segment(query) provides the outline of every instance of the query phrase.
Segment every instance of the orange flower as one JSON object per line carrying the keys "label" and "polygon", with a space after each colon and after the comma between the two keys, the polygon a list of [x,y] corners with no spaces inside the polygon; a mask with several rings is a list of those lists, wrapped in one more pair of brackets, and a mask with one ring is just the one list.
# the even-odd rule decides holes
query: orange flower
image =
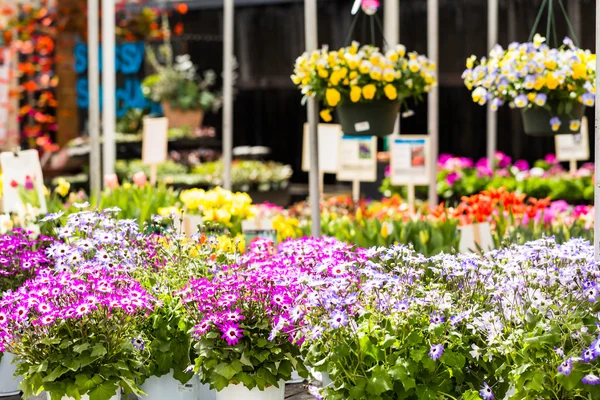
{"label": "orange flower", "polygon": [[188,11],[188,5],[185,3],[180,3],[175,6],[175,10],[179,13],[183,15],[187,13]]}
{"label": "orange flower", "polygon": [[46,36],[42,36],[37,39],[37,40],[35,48],[40,54],[41,55],[49,55],[54,49],[54,42],[50,37]]}
{"label": "orange flower", "polygon": [[10,7],[7,5],[3,5],[1,9],[0,7],[0,15],[4,16],[5,17],[9,17],[13,15],[14,14],[14,10]]}
{"label": "orange flower", "polygon": [[19,71],[23,74],[30,75],[32,75],[36,73],[35,68],[33,64],[31,63],[19,63],[18,66]]}
{"label": "orange flower", "polygon": [[26,105],[22,107],[21,106],[19,113],[19,114],[23,116],[24,115],[28,114],[30,111],[32,109],[30,105]]}
{"label": "orange flower", "polygon": [[32,80],[25,82],[22,86],[23,90],[27,90],[26,91],[31,93],[36,91],[37,87],[37,84]]}
{"label": "orange flower", "polygon": [[176,24],[174,28],[174,33],[178,36],[182,35],[184,30],[184,28],[183,23],[180,22]]}

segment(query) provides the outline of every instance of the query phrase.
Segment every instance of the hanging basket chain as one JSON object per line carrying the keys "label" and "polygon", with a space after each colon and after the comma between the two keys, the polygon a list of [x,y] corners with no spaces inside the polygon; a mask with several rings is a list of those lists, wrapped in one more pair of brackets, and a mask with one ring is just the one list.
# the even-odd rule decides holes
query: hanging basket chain
{"label": "hanging basket chain", "polygon": [[[367,15],[369,19],[370,32],[371,40],[372,44],[375,45],[376,35],[376,26],[383,39],[384,46],[387,46],[387,42],[384,33],[381,21],[377,14]],[[353,19],[350,26],[344,42],[345,47],[350,45],[359,17],[364,13],[357,12],[353,15]],[[367,20],[364,20],[363,28],[367,29]]]}
{"label": "hanging basket chain", "polygon": [[[546,38],[549,44],[552,39],[556,48],[558,45],[557,25],[554,10],[554,0],[543,0],[543,1],[538,12],[532,29],[529,38],[530,43],[533,40],[545,9],[548,8],[547,15]],[[565,8],[562,0],[556,0],[565,20],[574,44],[579,48],[579,42]]]}

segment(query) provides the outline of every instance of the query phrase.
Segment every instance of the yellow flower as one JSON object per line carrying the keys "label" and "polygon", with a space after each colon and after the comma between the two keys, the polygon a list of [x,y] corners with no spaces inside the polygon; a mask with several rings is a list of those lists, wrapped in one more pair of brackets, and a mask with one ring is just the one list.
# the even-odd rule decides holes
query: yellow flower
{"label": "yellow flower", "polygon": [[332,121],[331,110],[329,109],[325,109],[320,112],[320,116],[325,122],[329,122]]}
{"label": "yellow flower", "polygon": [[380,63],[380,59],[378,54],[375,54],[371,56],[369,60],[373,66],[378,66]]}
{"label": "yellow flower", "polygon": [[382,76],[382,73],[381,68],[377,67],[375,67],[371,70],[370,75],[371,79],[376,80],[381,80]]}
{"label": "yellow flower", "polygon": [[404,57],[406,53],[406,49],[404,45],[398,44],[400,45],[396,45],[396,50],[400,57]]}
{"label": "yellow flower", "polygon": [[324,79],[328,77],[329,75],[328,71],[325,69],[319,69],[318,72],[319,77]]}
{"label": "yellow flower", "polygon": [[399,57],[399,54],[396,52],[392,50],[389,50],[386,54],[387,59],[394,63],[398,61]]}
{"label": "yellow flower", "polygon": [[385,69],[383,72],[383,79],[388,82],[392,82],[395,78],[395,71],[392,69]]}
{"label": "yellow flower", "polygon": [[70,188],[70,183],[68,182],[63,178],[59,178],[57,184],[59,185],[53,190],[61,196],[64,197],[68,195]]}
{"label": "yellow flower", "polygon": [[389,236],[388,227],[387,223],[383,223],[381,229],[381,236],[385,239]]}
{"label": "yellow flower", "polygon": [[571,120],[570,122],[570,126],[569,126],[571,131],[577,131],[580,129],[581,121],[579,120]]}
{"label": "yellow flower", "polygon": [[384,92],[388,99],[392,100],[396,100],[398,96],[397,95],[397,91],[396,87],[391,84],[387,84],[384,88]]}
{"label": "yellow flower", "polygon": [[331,73],[330,80],[331,85],[336,86],[340,83],[339,82],[342,78],[340,75],[339,71],[334,71]]}
{"label": "yellow flower", "polygon": [[291,78],[294,84],[299,85],[302,81],[303,79],[296,75],[292,75]]}
{"label": "yellow flower", "polygon": [[359,70],[361,74],[368,74],[370,71],[372,66],[370,62],[366,61],[362,61],[360,65]]}
{"label": "yellow flower", "polygon": [[530,102],[534,102],[537,96],[537,93],[533,92],[531,92],[527,94],[527,97]]}
{"label": "yellow flower", "polygon": [[175,207],[161,207],[157,209],[158,215],[163,216],[178,215],[179,213],[177,208]]}
{"label": "yellow flower", "polygon": [[373,84],[368,84],[363,87],[362,90],[363,97],[368,100],[370,100],[374,98],[376,91],[376,86]]}
{"label": "yellow flower", "polygon": [[547,74],[546,79],[546,85],[548,89],[553,90],[557,88],[559,83],[558,79],[554,76],[554,73],[550,72],[552,73]]}
{"label": "yellow flower", "polygon": [[587,75],[587,68],[585,64],[579,63],[575,63],[573,66],[573,79],[585,79]]}
{"label": "yellow flower", "polygon": [[328,105],[335,108],[341,99],[341,96],[338,90],[331,88],[326,90],[326,98]]}
{"label": "yellow flower", "polygon": [[361,97],[362,93],[362,91],[360,87],[356,86],[352,86],[350,92],[350,97],[351,101],[355,103],[359,101]]}
{"label": "yellow flower", "polygon": [[546,79],[542,76],[538,76],[536,79],[534,86],[535,91],[539,91],[545,84],[546,83]]}
{"label": "yellow flower", "polygon": [[408,63],[408,67],[410,71],[414,73],[419,71],[420,69],[420,64],[415,60],[410,60]]}
{"label": "yellow flower", "polygon": [[477,56],[473,55],[467,59],[466,62],[466,68],[471,69],[474,67],[474,63],[476,59],[476,57]]}
{"label": "yellow flower", "polygon": [[533,40],[534,46],[536,49],[540,47],[542,43],[544,43],[546,39],[539,34],[536,33]]}
{"label": "yellow flower", "polygon": [[354,79],[358,76],[358,72],[356,71],[351,71],[349,75],[349,77],[352,81]]}

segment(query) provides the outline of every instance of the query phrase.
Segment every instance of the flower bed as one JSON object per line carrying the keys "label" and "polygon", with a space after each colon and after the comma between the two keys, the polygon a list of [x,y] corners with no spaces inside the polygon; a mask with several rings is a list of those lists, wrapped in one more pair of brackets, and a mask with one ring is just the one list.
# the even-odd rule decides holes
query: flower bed
{"label": "flower bed", "polygon": [[[96,400],[108,400],[120,387],[127,393],[142,394],[139,384],[149,377],[167,375],[172,368],[179,382],[190,380],[192,371],[218,391],[232,385],[263,389],[280,385],[295,369],[306,377],[306,366],[329,374],[333,382],[322,390],[309,389],[319,399],[387,399],[442,396],[467,399],[520,398],[556,398],[565,400],[600,397],[598,319],[599,276],[591,245],[578,238],[559,245],[554,239],[544,239],[477,255],[442,254],[428,258],[403,245],[359,249],[332,238],[290,240],[274,248],[269,241],[255,241],[245,255],[220,247],[218,238],[202,232],[188,239],[173,233],[168,223],[157,220],[141,232],[136,222],[114,219],[116,209],[107,214],[82,211],[69,215],[67,224],[55,230],[55,241],[38,241],[38,254],[47,253],[49,258],[36,257],[27,280],[17,282],[0,296],[0,349],[15,352],[27,395],[43,388],[55,398],[88,394]],[[518,196],[506,192],[489,194],[511,210],[521,207]],[[13,269],[32,256],[16,250],[5,255]],[[361,205],[367,216],[382,216],[380,205]],[[44,222],[53,226],[60,222],[60,215],[49,215]],[[0,236],[2,243],[14,240],[12,234]],[[462,214],[477,217],[479,213],[465,209]],[[349,209],[348,204],[340,203],[337,210]]]}
{"label": "flower bed", "polygon": [[[454,202],[459,201],[462,196],[468,196],[490,188],[496,189],[503,187],[536,198],[542,198],[549,197],[554,200],[565,200],[572,204],[589,203],[593,201],[593,164],[587,163],[580,167],[577,171],[571,172],[565,170],[553,154],[548,154],[544,160],[537,160],[531,169],[526,160],[513,161],[510,157],[498,151],[494,161],[495,169],[490,169],[487,158],[480,159],[476,162],[471,159],[463,157],[457,157],[447,154],[440,155],[438,162],[437,189],[439,195],[444,199]],[[390,179],[386,178],[383,182],[380,191],[386,196],[390,196],[396,193],[402,193],[402,188],[391,186]]]}

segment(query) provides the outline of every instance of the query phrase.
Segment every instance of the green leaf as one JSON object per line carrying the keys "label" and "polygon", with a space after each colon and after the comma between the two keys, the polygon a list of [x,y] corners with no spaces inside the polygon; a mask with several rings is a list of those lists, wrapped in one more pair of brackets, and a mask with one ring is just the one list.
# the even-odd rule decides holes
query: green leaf
{"label": "green leaf", "polygon": [[292,371],[293,367],[290,361],[286,360],[282,360],[284,361],[281,361],[278,369],[278,375],[285,377],[291,376]]}
{"label": "green leaf", "polygon": [[90,346],[91,345],[87,342],[84,342],[84,343],[77,345],[73,346],[73,351],[80,354],[84,351],[88,349]]}
{"label": "green leaf", "polygon": [[118,386],[113,382],[105,382],[89,392],[89,396],[90,400],[110,400],[117,392]]}
{"label": "green leaf", "polygon": [[393,386],[392,382],[388,374],[382,366],[377,366],[372,370],[370,379],[368,381],[366,388],[367,392],[378,396],[387,391],[392,390]]}
{"label": "green leaf", "polygon": [[53,371],[42,379],[45,382],[52,382],[61,377],[64,373],[68,371],[69,369],[61,365],[55,367]]}
{"label": "green leaf", "polygon": [[230,363],[224,362],[219,363],[214,369],[215,373],[223,377],[229,381],[238,373],[242,371],[243,364],[239,360],[235,360]]}
{"label": "green leaf", "polygon": [[255,386],[256,388],[256,382],[254,378],[248,374],[244,372],[241,372],[236,375],[236,377],[240,382],[244,384],[244,386],[250,390],[252,390]]}
{"label": "green leaf", "polygon": [[99,357],[103,356],[107,354],[107,350],[106,349],[101,343],[97,343],[93,348],[91,355],[92,358]]}
{"label": "green leaf", "polygon": [[406,392],[411,389],[416,388],[416,382],[414,378],[410,377],[410,374],[404,365],[396,365],[389,370],[389,374],[392,378],[401,382]]}

